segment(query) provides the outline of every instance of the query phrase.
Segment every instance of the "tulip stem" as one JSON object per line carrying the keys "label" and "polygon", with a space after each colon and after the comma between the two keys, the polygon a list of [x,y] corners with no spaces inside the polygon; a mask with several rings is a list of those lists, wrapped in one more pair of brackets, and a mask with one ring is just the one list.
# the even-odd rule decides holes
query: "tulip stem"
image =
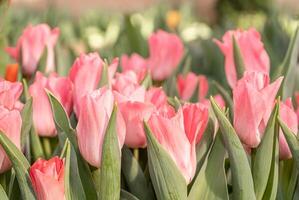
{"label": "tulip stem", "polygon": [[49,138],[42,138],[43,145],[45,154],[46,157],[49,158],[51,157],[51,152],[52,152],[50,140]]}
{"label": "tulip stem", "polygon": [[134,149],[133,150],[133,154],[136,160],[139,160],[139,152],[138,148]]}
{"label": "tulip stem", "polygon": [[95,168],[92,172],[92,176],[95,186],[95,187],[98,193],[100,189],[100,168]]}

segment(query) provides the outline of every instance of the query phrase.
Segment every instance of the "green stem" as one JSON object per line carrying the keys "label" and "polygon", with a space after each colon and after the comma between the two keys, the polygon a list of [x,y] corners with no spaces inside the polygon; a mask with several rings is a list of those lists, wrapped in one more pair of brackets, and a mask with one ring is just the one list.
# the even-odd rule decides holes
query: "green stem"
{"label": "green stem", "polygon": [[46,158],[50,158],[52,153],[52,150],[50,140],[49,138],[42,138],[42,141],[43,145]]}
{"label": "green stem", "polygon": [[100,187],[100,168],[94,168],[94,170],[92,172],[92,176],[95,186],[95,187],[97,191],[97,193],[99,193]]}

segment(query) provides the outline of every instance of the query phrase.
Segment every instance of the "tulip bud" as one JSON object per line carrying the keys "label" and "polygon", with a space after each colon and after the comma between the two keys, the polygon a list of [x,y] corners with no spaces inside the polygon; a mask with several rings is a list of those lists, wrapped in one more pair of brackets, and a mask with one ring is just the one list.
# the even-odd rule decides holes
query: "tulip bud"
{"label": "tulip bud", "polygon": [[31,166],[29,172],[32,183],[34,190],[36,193],[38,200],[63,200],[65,199],[64,182],[64,160],[63,160],[56,156],[47,161],[48,160],[39,159]]}
{"label": "tulip bud", "polygon": [[237,77],[237,72],[236,67],[234,61],[234,57],[233,38],[235,38],[236,43],[240,49],[240,53],[242,57],[245,71],[257,71],[269,74],[270,66],[270,62],[269,57],[267,53],[264,48],[264,46],[261,40],[261,35],[255,29],[251,28],[250,30],[244,31],[239,30],[231,31],[226,32],[222,39],[224,41],[214,40],[219,47],[225,57],[225,71],[228,82],[232,89],[236,86],[238,78]]}
{"label": "tulip bud", "polygon": [[18,78],[18,63],[13,63],[15,64],[10,64],[6,66],[5,79],[6,80],[12,82],[16,82]]}
{"label": "tulip bud", "polygon": [[[114,103],[114,99],[112,91],[104,87],[94,91],[91,93],[86,95],[81,99],[80,106],[82,109],[78,118],[77,131],[78,145],[81,153],[85,160],[91,165],[98,168],[101,166],[102,149],[104,138],[109,120],[112,113]],[[124,120],[121,114],[117,112],[117,117],[116,128],[118,137],[119,149],[123,146],[124,141],[126,132],[126,128]]]}
{"label": "tulip bud", "polygon": [[136,73],[138,80],[139,83],[144,79],[147,72],[147,63],[146,59],[145,59],[139,55],[135,53],[131,55],[131,57],[126,56],[128,55],[123,55],[121,59],[121,63],[123,72],[130,70],[132,70]]}
{"label": "tulip bud", "polygon": [[10,47],[6,48],[7,53],[18,62],[22,62],[22,72],[26,75],[32,75],[36,71],[41,58],[46,51],[47,57],[46,61],[45,72],[47,73],[55,71],[55,65],[54,48],[59,36],[59,29],[55,27],[52,31],[47,24],[40,24],[35,26],[30,25],[24,29],[23,33],[18,40],[16,47]]}
{"label": "tulip bud", "polygon": [[233,90],[234,116],[234,127],[242,142],[252,148],[254,148],[258,146],[264,133],[264,131],[271,113],[276,95],[278,91],[283,78],[281,77],[271,84],[270,83],[270,79],[268,75],[260,72],[245,72],[243,78],[239,80],[236,86]]}
{"label": "tulip bud", "polygon": [[174,34],[171,34],[161,30],[160,30],[155,33],[151,35],[148,41],[149,49],[149,53],[150,55],[148,59],[148,65],[152,79],[158,81],[162,81],[168,78],[176,69],[183,56],[184,48],[183,44],[179,37]]}

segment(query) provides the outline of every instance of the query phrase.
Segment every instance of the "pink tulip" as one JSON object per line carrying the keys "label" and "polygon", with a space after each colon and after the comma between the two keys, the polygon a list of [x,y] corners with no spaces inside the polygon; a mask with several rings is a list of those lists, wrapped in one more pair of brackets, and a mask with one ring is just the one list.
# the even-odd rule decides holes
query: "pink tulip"
{"label": "pink tulip", "polygon": [[[95,167],[99,168],[101,165],[102,148],[105,134],[110,117],[112,113],[114,102],[114,97],[112,91],[104,87],[94,91],[92,93],[88,94],[81,99],[80,106],[84,108],[80,112],[78,119],[77,129],[77,134],[79,149],[82,155],[88,163]],[[117,118],[117,129],[119,148],[123,146],[126,133],[126,126],[122,115],[118,111]]]}
{"label": "pink tulip", "polygon": [[29,92],[33,99],[33,122],[35,129],[40,136],[52,137],[56,135],[56,131],[55,124],[53,117],[51,105],[47,95],[45,89],[47,89],[54,94],[63,106],[68,114],[72,113],[71,112],[72,104],[72,85],[71,81],[67,78],[63,77],[59,77],[55,74],[51,74],[48,78],[44,76],[39,72],[37,72],[34,83],[29,87]]}
{"label": "pink tulip", "polygon": [[295,92],[295,100],[297,108],[296,111],[298,122],[299,125],[299,92]]}
{"label": "pink tulip", "polygon": [[252,148],[254,148],[258,146],[260,142],[272,110],[276,94],[279,89],[281,83],[283,78],[281,77],[271,84],[269,84],[270,80],[268,75],[260,72],[245,72],[243,78],[239,80],[236,86],[233,90],[234,116],[234,127],[242,142]]}
{"label": "pink tulip", "polygon": [[28,75],[32,75],[36,70],[38,66],[39,62],[41,58],[46,51],[47,55],[45,72],[47,73],[55,71],[55,63],[54,48],[59,36],[59,29],[55,27],[52,31],[47,24],[40,24],[35,26],[30,25],[24,29],[23,33],[18,40],[16,47],[10,47],[6,48],[7,53],[18,62],[22,62],[22,70],[24,74]]}
{"label": "pink tulip", "polygon": [[143,79],[144,79],[147,72],[147,60],[142,57],[139,55],[135,53],[130,56],[132,57],[128,57],[128,55],[123,55],[121,59],[121,63],[123,72],[130,70],[133,70],[137,75],[139,84]]}
{"label": "pink tulip", "polygon": [[198,91],[199,89],[198,96],[198,101],[200,101],[200,102],[204,100],[208,93],[209,87],[208,81],[206,76],[202,75],[200,75],[198,76],[199,82],[199,86]]}
{"label": "pink tulip", "polygon": [[152,104],[157,108],[155,109],[159,109],[165,105],[168,104],[167,97],[166,93],[165,92],[162,87],[152,87],[146,92],[145,97],[145,101]]}
{"label": "pink tulip", "polygon": [[[0,131],[4,133],[17,147],[19,149],[20,149],[21,129],[22,124],[22,120],[21,115],[19,111],[15,109],[11,110],[6,109],[3,105],[0,105]],[[0,172],[1,174],[11,168],[11,164],[10,160],[7,156],[5,152],[1,146],[0,148]]]}
{"label": "pink tulip", "polygon": [[150,55],[148,59],[148,65],[152,78],[157,81],[161,81],[167,79],[176,69],[183,56],[184,48],[183,44],[179,37],[174,34],[168,33],[164,31],[160,30],[155,33],[151,35],[148,41],[149,49],[149,53]]}
{"label": "pink tulip", "polygon": [[[280,105],[280,109],[279,114],[281,118],[281,119],[292,131],[294,133],[297,135],[298,125],[298,121],[296,113],[293,107],[291,98],[287,98],[285,102],[281,102]],[[282,131],[283,130],[280,130],[279,135],[279,144],[280,150],[279,148],[280,155],[280,159],[288,159],[292,157],[292,155],[289,148],[286,140]]]}
{"label": "pink tulip", "polygon": [[190,143],[195,140],[197,145],[197,143],[199,143],[206,128],[209,118],[208,108],[204,105],[200,103],[196,103],[198,104],[186,104],[182,107],[183,111],[184,119],[184,125],[185,131],[190,142]]}
{"label": "pink tulip", "polygon": [[82,97],[83,97],[87,94],[95,90],[98,86],[101,79],[103,65],[103,61],[97,53],[92,53],[85,55],[86,54],[81,54],[79,58],[76,59],[70,71],[69,77],[73,83],[74,87],[73,97],[74,103],[74,110],[77,116],[79,116],[79,102],[80,102]]}
{"label": "pink tulip", "polygon": [[14,109],[18,109],[20,105],[22,106],[21,102],[18,101],[18,100],[22,93],[23,88],[21,83],[19,82],[10,82],[0,78],[0,105],[1,105],[10,110]]}
{"label": "pink tulip", "polygon": [[244,65],[246,71],[257,71],[269,74],[270,66],[269,56],[265,50],[261,38],[260,34],[255,29],[251,28],[250,30],[244,31],[239,30],[231,31],[226,32],[222,39],[223,41],[214,40],[221,50],[225,57],[225,71],[228,82],[232,89],[237,85],[237,74],[234,61],[233,48],[233,38],[234,36],[240,49],[240,50]]}
{"label": "pink tulip", "polygon": [[36,193],[38,200],[64,200],[65,198],[64,181],[64,160],[60,159],[60,158],[56,156],[48,160],[38,159],[30,168],[29,172],[32,183],[34,190]]}
{"label": "pink tulip", "polygon": [[[177,113],[168,111],[164,113],[161,109],[159,112],[154,112],[148,122],[150,128],[152,132],[158,141],[168,153],[175,163],[182,174],[185,178],[187,183],[191,181],[195,173],[196,167],[196,155],[195,148],[196,140],[201,131],[201,124],[198,120],[196,116],[194,116],[195,112],[195,107],[192,108],[187,106],[186,105],[185,109],[180,108]],[[199,124],[194,124],[199,122]]]}
{"label": "pink tulip", "polygon": [[177,87],[179,95],[181,98],[181,99],[186,101],[190,100],[195,92],[197,87],[198,87],[198,77],[195,73],[191,72],[190,72],[184,76],[182,75],[178,75],[177,80]]}

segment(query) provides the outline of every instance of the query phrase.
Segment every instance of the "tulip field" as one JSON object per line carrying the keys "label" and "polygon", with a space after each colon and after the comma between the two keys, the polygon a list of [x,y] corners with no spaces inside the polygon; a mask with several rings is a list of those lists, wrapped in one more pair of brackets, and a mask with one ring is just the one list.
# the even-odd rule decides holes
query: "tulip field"
{"label": "tulip field", "polygon": [[[220,20],[214,24],[199,21],[195,16],[190,14],[190,7],[168,8],[158,6],[138,13],[106,15],[101,13],[71,17],[49,9],[46,14],[14,8],[9,0],[0,0],[0,199],[49,200],[172,200],[299,200],[299,137],[298,133],[299,113],[299,18],[287,16],[278,12],[259,11],[247,17],[243,14],[222,14]],[[230,10],[223,5],[224,11]]]}

